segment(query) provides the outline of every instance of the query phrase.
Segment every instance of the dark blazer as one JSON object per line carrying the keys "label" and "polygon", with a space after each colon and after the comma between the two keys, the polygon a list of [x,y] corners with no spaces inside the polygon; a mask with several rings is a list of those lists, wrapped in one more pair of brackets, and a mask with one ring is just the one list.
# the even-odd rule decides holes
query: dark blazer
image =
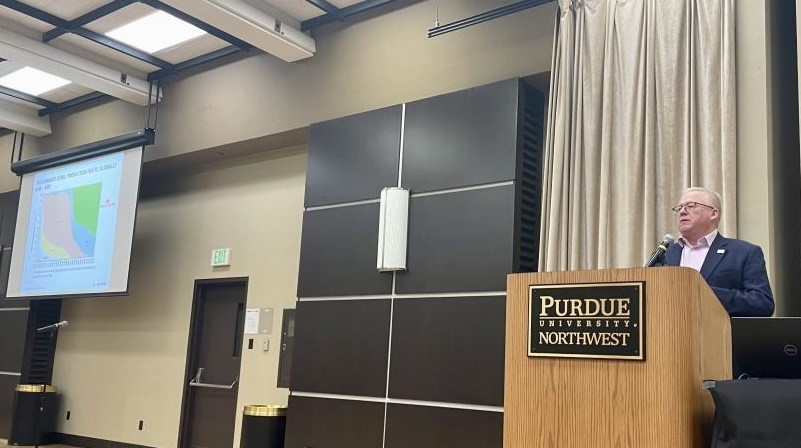
{"label": "dark blazer", "polygon": [[[748,316],[752,317],[763,316],[771,316],[774,310],[774,302],[767,275],[764,256],[760,247],[742,240],[726,238],[719,234],[711,245],[700,272],[731,317]],[[679,243],[670,246],[665,256],[665,264],[671,266],[679,266],[681,261],[682,247]]]}

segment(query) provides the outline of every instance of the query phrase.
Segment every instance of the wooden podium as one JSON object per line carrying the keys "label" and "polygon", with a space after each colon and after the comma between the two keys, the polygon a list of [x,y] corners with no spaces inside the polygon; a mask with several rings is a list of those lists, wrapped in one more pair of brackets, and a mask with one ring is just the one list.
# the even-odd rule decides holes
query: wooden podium
{"label": "wooden podium", "polygon": [[[515,274],[508,276],[508,293],[506,314],[505,393],[504,400],[504,448],[606,448],[707,447],[713,408],[711,397],[701,386],[706,379],[731,379],[731,333],[729,316],[698,272],[688,268],[662,267],[570,272]],[[644,360],[547,357],[529,356],[529,303],[536,290],[532,285],[611,284],[638,283],[643,285],[643,342]],[[532,314],[540,312],[533,306]]]}

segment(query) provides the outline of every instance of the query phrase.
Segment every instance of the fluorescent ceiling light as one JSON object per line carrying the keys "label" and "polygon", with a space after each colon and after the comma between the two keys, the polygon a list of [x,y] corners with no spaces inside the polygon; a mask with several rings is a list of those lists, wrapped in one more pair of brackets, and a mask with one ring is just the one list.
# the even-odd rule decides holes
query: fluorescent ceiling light
{"label": "fluorescent ceiling light", "polygon": [[152,54],[163,49],[168,48],[198,37],[207,33],[202,30],[163,11],[158,11],[154,13],[136,20],[106,33],[107,36]]}
{"label": "fluorescent ceiling light", "polygon": [[32,95],[37,96],[63,86],[70,84],[70,81],[30,67],[24,67],[0,78],[0,85],[12,89]]}
{"label": "fluorescent ceiling light", "polygon": [[[150,88],[149,83],[134,76],[67,52],[43,43],[39,40],[26,37],[12,32],[0,26],[0,58],[6,59],[22,66],[28,66],[67,79],[72,82],[126,101],[143,106],[150,104],[155,95],[148,95]],[[121,82],[124,77],[125,81]]]}
{"label": "fluorescent ceiling light", "polygon": [[277,20],[244,0],[161,0],[161,2],[173,7],[226,33],[250,44],[287,62],[297,61],[306,58],[312,57],[316,48],[314,39],[301,31]]}

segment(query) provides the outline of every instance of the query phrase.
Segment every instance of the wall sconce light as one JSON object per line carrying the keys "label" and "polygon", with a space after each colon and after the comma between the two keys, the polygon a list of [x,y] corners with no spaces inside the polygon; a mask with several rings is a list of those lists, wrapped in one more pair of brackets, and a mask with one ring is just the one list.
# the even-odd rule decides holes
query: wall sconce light
{"label": "wall sconce light", "polygon": [[383,272],[404,271],[406,266],[409,202],[410,190],[397,187],[386,187],[381,190],[378,241],[377,264],[378,271]]}

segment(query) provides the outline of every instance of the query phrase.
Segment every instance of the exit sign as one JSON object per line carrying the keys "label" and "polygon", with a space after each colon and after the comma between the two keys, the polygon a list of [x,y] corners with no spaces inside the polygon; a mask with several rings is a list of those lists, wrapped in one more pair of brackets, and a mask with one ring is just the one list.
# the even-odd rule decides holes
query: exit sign
{"label": "exit sign", "polygon": [[230,266],[230,251],[229,247],[224,249],[216,249],[212,250],[211,261],[211,267]]}

